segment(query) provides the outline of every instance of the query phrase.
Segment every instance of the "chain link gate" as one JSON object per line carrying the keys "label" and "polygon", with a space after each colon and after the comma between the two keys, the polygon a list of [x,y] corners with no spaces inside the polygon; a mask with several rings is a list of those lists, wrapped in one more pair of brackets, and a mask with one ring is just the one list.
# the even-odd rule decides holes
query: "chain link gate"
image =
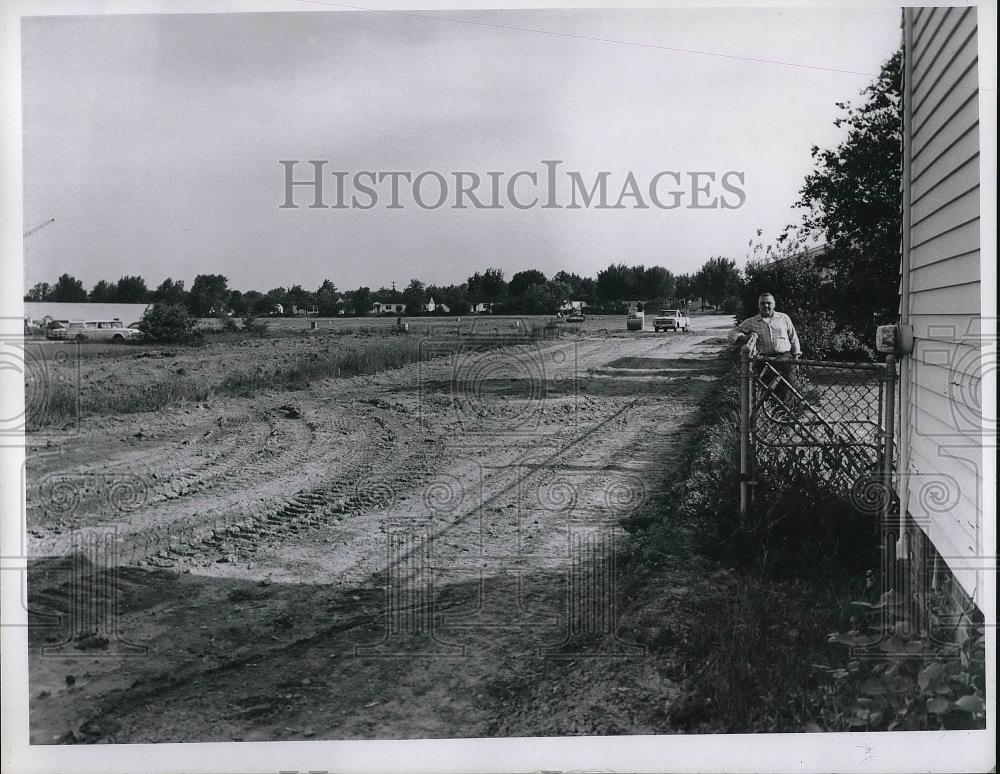
{"label": "chain link gate", "polygon": [[754,469],[789,470],[813,474],[866,509],[882,513],[886,524],[894,499],[892,489],[896,364],[891,354],[884,363],[852,363],[795,359],[761,355],[756,352],[757,336],[753,333],[741,349],[740,372],[740,516],[747,520],[753,505]]}

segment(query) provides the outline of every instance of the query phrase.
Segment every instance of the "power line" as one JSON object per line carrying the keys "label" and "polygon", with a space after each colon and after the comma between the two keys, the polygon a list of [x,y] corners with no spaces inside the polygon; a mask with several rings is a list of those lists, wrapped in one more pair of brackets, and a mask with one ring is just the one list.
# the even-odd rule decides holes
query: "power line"
{"label": "power line", "polygon": [[750,62],[867,77],[876,77],[876,74],[849,70],[723,53],[622,40],[570,33],[500,24],[389,9],[370,8],[321,0],[298,0],[298,2],[316,4],[373,13],[391,14],[437,21],[441,21],[560,37],[674,52],[730,59]]}

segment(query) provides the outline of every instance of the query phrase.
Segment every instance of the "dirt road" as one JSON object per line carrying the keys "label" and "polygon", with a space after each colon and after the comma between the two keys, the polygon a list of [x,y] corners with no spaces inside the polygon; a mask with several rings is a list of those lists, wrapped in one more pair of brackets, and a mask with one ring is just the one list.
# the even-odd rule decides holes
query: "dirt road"
{"label": "dirt road", "polygon": [[329,380],[306,391],[269,393],[246,399],[221,399],[160,414],[86,420],[78,433],[28,455],[28,545],[33,559],[29,573],[31,730],[33,743],[199,741],[493,736],[538,733],[647,733],[668,730],[655,724],[675,687],[638,641],[610,637],[621,628],[619,554],[625,520],[654,508],[688,437],[697,402],[718,371],[716,357],[732,318],[700,317],[687,334],[602,332],[503,349],[464,352],[369,377]]}

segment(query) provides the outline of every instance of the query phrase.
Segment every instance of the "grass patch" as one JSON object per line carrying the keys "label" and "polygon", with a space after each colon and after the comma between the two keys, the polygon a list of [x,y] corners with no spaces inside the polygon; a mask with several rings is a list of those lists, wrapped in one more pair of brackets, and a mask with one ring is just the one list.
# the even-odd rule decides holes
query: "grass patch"
{"label": "grass patch", "polygon": [[831,627],[850,624],[850,612],[845,594],[835,588],[825,591],[806,581],[772,583],[744,575],[723,590],[700,599],[690,608],[686,657],[691,665],[686,694],[669,712],[670,723],[680,730],[691,732],[793,732],[819,729],[827,725],[827,697],[822,690],[828,675],[813,664],[836,663],[843,652],[827,641]]}
{"label": "grass patch", "polygon": [[[39,406],[28,414],[27,432],[75,423],[81,416],[142,413],[191,402],[203,402],[213,396],[250,397],[266,390],[303,390],[322,380],[377,374],[451,353],[459,349],[480,351],[528,343],[554,334],[543,325],[533,325],[510,333],[485,335],[462,335],[457,328],[453,336],[431,338],[427,335],[409,334],[393,329],[369,327],[326,330],[319,335],[336,337],[335,348],[302,354],[276,367],[258,367],[229,373],[214,381],[193,379],[178,373],[132,387],[105,387],[84,392],[80,402],[74,387],[54,379]],[[316,340],[316,335],[299,330],[269,331],[263,335],[267,338]],[[244,342],[248,336],[242,333],[220,332],[212,336],[214,343]],[[175,352],[201,345],[175,345]]]}

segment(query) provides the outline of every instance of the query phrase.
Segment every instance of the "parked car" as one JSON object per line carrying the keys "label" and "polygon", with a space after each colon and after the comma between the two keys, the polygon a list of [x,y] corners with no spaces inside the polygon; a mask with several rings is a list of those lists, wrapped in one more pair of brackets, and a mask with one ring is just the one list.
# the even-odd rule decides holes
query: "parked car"
{"label": "parked car", "polygon": [[59,335],[52,337],[69,340],[117,343],[136,340],[142,337],[142,332],[134,328],[127,327],[119,320],[99,320],[95,321],[71,321],[65,327],[60,329]]}
{"label": "parked car", "polygon": [[61,339],[65,338],[65,329],[69,324],[69,320],[51,320],[45,324],[45,334],[47,339]]}
{"label": "parked car", "polygon": [[654,331],[658,332],[661,330],[688,331],[690,323],[689,318],[680,310],[665,309],[660,311],[659,315],[654,320]]}

